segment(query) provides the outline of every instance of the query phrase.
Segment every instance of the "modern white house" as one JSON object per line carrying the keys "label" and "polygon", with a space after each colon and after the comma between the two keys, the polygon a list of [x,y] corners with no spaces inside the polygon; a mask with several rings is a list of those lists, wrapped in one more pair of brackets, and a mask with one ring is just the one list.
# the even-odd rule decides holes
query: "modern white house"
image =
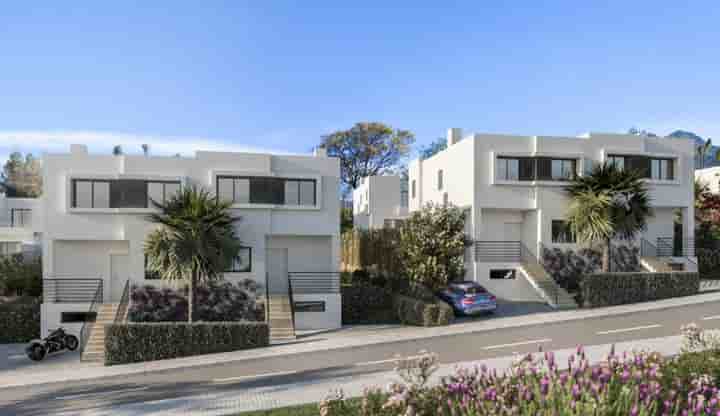
{"label": "modern white house", "polygon": [[[60,325],[74,332],[80,331],[85,313],[101,288],[99,299],[104,305],[118,305],[131,284],[163,285],[145,270],[144,240],[156,226],[145,219],[155,209],[150,201],[164,201],[184,186],[192,185],[205,188],[224,200],[232,201],[232,213],[241,219],[236,226],[243,248],[225,276],[226,280],[254,279],[270,297],[270,304],[281,303],[277,309],[268,308],[271,334],[278,337],[294,336],[294,329],[319,329],[336,328],[341,325],[339,282],[339,162],[319,149],[312,155],[303,156],[199,151],[191,158],[133,155],[90,155],[84,145],[72,145],[69,153],[43,155],[44,205],[40,221],[43,231],[43,266],[45,302],[42,306],[42,333]],[[288,316],[289,299],[294,301],[295,323]]]}
{"label": "modern white house", "polygon": [[356,228],[365,230],[383,228],[394,228],[408,215],[407,194],[407,189],[404,189],[401,177],[392,175],[379,175],[362,178],[360,185],[353,192],[353,224]]}
{"label": "modern white house", "polygon": [[40,243],[42,230],[40,218],[41,218],[42,198],[9,198],[4,194],[0,192],[0,255],[22,254],[26,257],[31,257],[39,254],[41,247]]}
{"label": "modern white house", "polygon": [[[688,139],[653,138],[635,135],[592,133],[578,137],[518,136],[492,134],[464,134],[460,128],[448,129],[448,148],[425,160],[413,160],[409,166],[409,211],[418,210],[427,203],[452,204],[466,210],[466,234],[475,243],[466,252],[466,278],[480,282],[503,297],[512,298],[521,283],[515,278],[516,272],[525,276],[532,286],[543,286],[527,265],[534,260],[542,262],[543,248],[572,248],[577,247],[564,219],[569,202],[563,188],[571,177],[589,172],[595,164],[609,162],[621,167],[641,170],[647,178],[654,215],[637,244],[643,246],[643,252],[657,252],[674,240],[691,241],[694,236],[693,174],[694,144]],[[648,269],[662,268],[647,258],[642,264]],[[682,257],[674,261],[686,261],[686,268],[696,267],[692,260]],[[675,220],[679,216],[682,236],[676,236]],[[556,288],[547,289],[556,292]]]}
{"label": "modern white house", "polygon": [[703,184],[707,185],[709,191],[713,193],[720,193],[720,167],[712,167],[708,168],[700,169],[695,170],[695,179]]}

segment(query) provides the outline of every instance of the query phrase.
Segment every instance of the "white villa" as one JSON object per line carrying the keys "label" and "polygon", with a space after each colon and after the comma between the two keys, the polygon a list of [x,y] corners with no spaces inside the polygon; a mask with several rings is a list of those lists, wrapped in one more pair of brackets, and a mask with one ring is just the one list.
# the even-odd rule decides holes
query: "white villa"
{"label": "white villa", "polygon": [[[671,243],[675,232],[674,219],[677,214],[681,217],[683,242],[694,238],[693,174],[694,146],[691,140],[647,137],[634,135],[593,133],[578,137],[516,136],[490,134],[463,134],[462,129],[448,129],[448,148],[425,160],[415,160],[409,164],[409,211],[418,210],[427,203],[452,204],[466,210],[466,232],[474,244],[466,254],[466,278],[480,282],[500,295],[511,298],[519,283],[514,278],[516,270],[526,276],[531,284],[537,288],[545,283],[525,265],[541,256],[541,247],[576,247],[564,220],[569,201],[563,190],[568,178],[588,172],[594,164],[608,161],[621,167],[639,169],[647,176],[654,215],[637,245],[643,245],[643,256],[659,257],[659,254],[645,254]],[[641,263],[647,270],[663,268],[646,257]],[[696,267],[691,259],[679,259],[688,268]]]}
{"label": "white villa", "polygon": [[366,177],[362,178],[360,185],[353,192],[353,225],[359,229],[393,228],[408,215],[408,200],[407,189],[404,189],[400,176],[383,175]]}
{"label": "white villa", "polygon": [[9,198],[4,194],[0,192],[0,255],[22,254],[26,256],[34,256],[39,254],[41,234],[41,217],[42,199],[36,198]]}
{"label": "white villa", "polygon": [[[112,315],[113,308],[127,295],[127,286],[134,284],[162,284],[145,273],[144,240],[156,226],[146,220],[146,215],[154,210],[149,200],[164,201],[183,186],[196,185],[210,190],[221,198],[233,202],[232,212],[241,219],[237,225],[237,234],[245,247],[225,276],[227,280],[254,279],[270,297],[270,317],[271,335],[278,338],[293,337],[295,329],[317,329],[336,328],[341,325],[339,282],[339,159],[327,157],[322,148],[309,156],[296,156],[198,151],[192,158],[89,154],[84,145],[72,145],[69,153],[43,155],[44,207],[39,221],[44,232],[43,245],[44,303],[42,307],[42,333],[60,325],[76,332],[82,327],[83,313],[87,311],[98,289],[103,291],[99,299],[106,307],[100,309],[99,315]],[[295,322],[288,313],[290,297],[295,302]],[[289,294],[289,282],[293,283],[293,293]]]}

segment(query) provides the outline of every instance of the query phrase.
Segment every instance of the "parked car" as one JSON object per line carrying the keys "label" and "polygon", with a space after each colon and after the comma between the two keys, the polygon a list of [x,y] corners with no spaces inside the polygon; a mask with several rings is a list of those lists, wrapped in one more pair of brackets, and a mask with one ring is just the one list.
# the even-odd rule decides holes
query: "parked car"
{"label": "parked car", "polygon": [[456,315],[473,315],[483,313],[493,313],[497,308],[496,297],[489,292],[481,285],[472,281],[463,281],[449,284],[447,288],[439,292],[437,296],[452,306]]}

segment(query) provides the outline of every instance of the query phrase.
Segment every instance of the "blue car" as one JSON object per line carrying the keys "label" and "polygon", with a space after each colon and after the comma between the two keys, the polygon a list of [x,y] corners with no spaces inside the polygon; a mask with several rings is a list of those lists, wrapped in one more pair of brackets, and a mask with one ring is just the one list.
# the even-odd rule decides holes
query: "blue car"
{"label": "blue car", "polygon": [[449,284],[447,288],[437,294],[440,298],[452,306],[456,315],[473,315],[483,313],[493,313],[497,308],[496,297],[487,291],[484,287],[473,281],[463,281]]}

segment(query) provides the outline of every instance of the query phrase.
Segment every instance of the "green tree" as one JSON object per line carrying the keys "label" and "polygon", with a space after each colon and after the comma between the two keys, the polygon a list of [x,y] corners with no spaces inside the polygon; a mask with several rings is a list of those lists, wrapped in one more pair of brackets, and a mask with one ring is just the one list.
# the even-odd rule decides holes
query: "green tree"
{"label": "green tree", "polygon": [[418,152],[420,159],[427,159],[444,150],[447,148],[447,139],[444,137],[440,137],[426,146],[421,147]]}
{"label": "green tree", "polygon": [[602,262],[602,270],[606,272],[610,271],[610,263],[611,243],[613,239],[632,240],[647,227],[647,219],[653,215],[650,204],[647,186],[638,171],[617,169],[614,165],[605,163],[594,167],[589,175],[577,176],[565,190],[572,200],[566,216],[570,227],[579,242],[585,244],[601,244],[603,249]]}
{"label": "green tree", "polygon": [[40,161],[29,153],[23,157],[22,153],[18,152],[13,152],[5,164],[0,175],[0,183],[2,188],[8,197],[27,197],[32,198],[40,196],[42,192],[42,181]]}
{"label": "green tree", "polygon": [[405,271],[410,279],[424,285],[433,290],[437,290],[445,286],[449,282],[462,277],[464,273],[464,263],[463,256],[465,247],[467,243],[464,231],[464,218],[463,211],[457,207],[428,204],[420,210],[413,212],[402,225],[400,232],[400,255]]}
{"label": "green tree", "polygon": [[322,137],[321,146],[327,150],[327,155],[340,158],[341,176],[343,184],[353,189],[357,188],[362,177],[377,175],[388,171],[395,167],[405,158],[409,155],[410,147],[414,141],[414,135],[410,131],[395,129],[382,123],[374,122],[361,122],[346,130],[337,131]]}
{"label": "green tree", "polygon": [[341,219],[340,217],[341,229],[341,233],[344,233],[353,229],[354,225],[353,212],[352,208],[343,207],[340,211]]}
{"label": "green tree", "polygon": [[193,296],[196,284],[222,278],[224,272],[237,254],[240,248],[240,242],[236,236],[234,224],[240,219],[230,215],[230,202],[222,202],[205,190],[192,186],[184,188],[165,203],[152,202],[159,211],[148,216],[148,220],[161,226],[148,235],[145,244],[145,251],[148,261],[148,270],[158,274],[160,278],[169,281],[180,281],[188,283],[188,321],[193,322]]}

